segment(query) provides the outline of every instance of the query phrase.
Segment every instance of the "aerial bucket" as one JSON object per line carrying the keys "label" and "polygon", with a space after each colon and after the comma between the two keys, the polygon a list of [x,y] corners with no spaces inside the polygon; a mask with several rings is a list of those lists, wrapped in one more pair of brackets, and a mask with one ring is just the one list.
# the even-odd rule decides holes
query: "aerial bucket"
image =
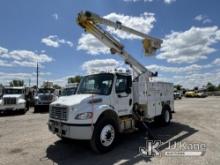
{"label": "aerial bucket", "polygon": [[153,41],[149,39],[145,38],[144,40],[143,38],[143,42],[144,52],[146,56],[150,56],[155,54],[156,50],[160,48],[161,47],[161,43],[163,42],[159,41],[161,42],[156,41]]}

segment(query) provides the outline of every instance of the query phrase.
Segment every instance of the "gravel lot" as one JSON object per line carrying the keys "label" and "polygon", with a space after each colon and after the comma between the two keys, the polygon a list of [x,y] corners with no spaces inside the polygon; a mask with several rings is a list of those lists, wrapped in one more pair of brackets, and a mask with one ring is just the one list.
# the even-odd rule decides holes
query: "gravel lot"
{"label": "gravel lot", "polygon": [[[159,157],[145,157],[138,152],[140,146],[145,146],[145,133],[138,132],[122,136],[115,149],[109,153],[103,155],[99,155],[92,152],[89,146],[88,142],[74,141],[71,143],[65,143],[59,140],[59,138],[49,132],[47,127],[48,113],[40,113],[34,114],[32,109],[24,115],[14,114],[12,115],[0,116],[0,165],[32,165],[63,164],[74,164],[78,165],[85,164],[97,164],[101,165],[114,164],[120,164],[124,165],[131,164],[167,164],[174,164],[178,165],[182,164],[186,165],[187,164],[200,165],[204,164],[215,165],[220,164],[220,97],[210,97],[206,98],[185,98],[175,101],[175,108],[176,112],[173,116],[173,121],[170,126],[161,128],[151,126],[154,133],[164,142],[171,141],[173,145],[174,142],[197,143],[203,143],[207,145],[206,151],[204,156],[196,157],[169,157],[165,156]],[[167,145],[164,145],[160,148],[162,153],[165,152]]]}

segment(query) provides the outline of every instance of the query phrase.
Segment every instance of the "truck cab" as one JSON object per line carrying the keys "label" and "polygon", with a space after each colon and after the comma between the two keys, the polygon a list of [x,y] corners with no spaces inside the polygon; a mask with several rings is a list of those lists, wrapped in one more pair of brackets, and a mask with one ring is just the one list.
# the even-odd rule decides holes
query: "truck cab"
{"label": "truck cab", "polygon": [[[136,130],[136,123],[137,121],[134,115],[134,111],[138,111],[138,113],[143,120],[150,120],[156,118],[165,124],[169,124],[171,118],[171,113],[173,109],[173,93],[169,93],[170,97],[166,101],[166,91],[162,91],[158,87],[158,91],[151,92],[152,89],[159,84],[153,85],[151,84],[147,90],[147,85],[140,88],[142,91],[149,90],[146,95],[144,91],[144,96],[136,96],[134,90],[138,90],[139,85],[134,85],[138,83],[132,80],[132,75],[121,73],[100,73],[98,74],[94,74],[83,77],[80,83],[76,94],[74,95],[61,97],[57,100],[50,104],[49,118],[48,125],[50,131],[63,139],[67,138],[72,139],[90,140],[93,149],[98,152],[105,152],[111,149],[119,133],[125,132],[129,130]],[[166,118],[161,118],[161,114],[167,112],[168,112]],[[144,97],[142,100],[138,97]],[[167,83],[162,85],[167,86]],[[161,105],[159,107],[155,104]],[[169,87],[173,89],[173,86]],[[157,95],[156,92],[160,92]],[[140,102],[144,100],[146,102]]]}
{"label": "truck cab", "polygon": [[4,87],[3,90],[3,94],[1,98],[0,99],[0,111],[3,113],[9,111],[22,111],[24,113],[28,110],[26,105],[25,94],[25,88],[23,87]]}

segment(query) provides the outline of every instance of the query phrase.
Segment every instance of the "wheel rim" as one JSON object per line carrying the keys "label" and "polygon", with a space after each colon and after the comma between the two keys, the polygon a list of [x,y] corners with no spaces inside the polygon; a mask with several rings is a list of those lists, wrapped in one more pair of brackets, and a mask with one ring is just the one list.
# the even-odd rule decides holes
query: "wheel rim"
{"label": "wheel rim", "polygon": [[113,142],[115,137],[115,130],[113,126],[109,124],[110,125],[106,125],[105,128],[104,126],[101,132],[100,139],[102,145],[106,147],[110,146]]}
{"label": "wheel rim", "polygon": [[164,115],[165,119],[165,122],[168,123],[170,119],[170,114],[168,110],[165,111],[165,117]]}

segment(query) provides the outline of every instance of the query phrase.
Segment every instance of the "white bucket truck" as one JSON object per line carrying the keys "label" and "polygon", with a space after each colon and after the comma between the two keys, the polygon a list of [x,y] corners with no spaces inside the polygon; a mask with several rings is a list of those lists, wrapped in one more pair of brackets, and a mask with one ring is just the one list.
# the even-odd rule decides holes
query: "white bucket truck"
{"label": "white bucket truck", "polygon": [[0,97],[0,112],[5,113],[3,112],[14,111],[22,111],[20,112],[25,113],[28,109],[26,105],[25,94],[25,88],[23,87],[4,87],[3,90],[3,94],[1,99]]}
{"label": "white bucket truck", "polygon": [[110,48],[110,52],[119,54],[133,70],[136,76],[125,73],[101,73],[84,76],[80,83],[76,94],[71,96],[61,97],[50,105],[50,111],[48,124],[49,130],[63,139],[72,139],[89,140],[93,149],[98,152],[106,152],[112,149],[114,145],[119,133],[136,130],[137,124],[141,122],[145,125],[144,122],[155,121],[163,125],[168,125],[172,117],[172,112],[174,112],[173,86],[171,83],[157,82],[150,82],[149,78],[156,75],[148,70],[135,59],[125,51],[123,46],[108,33],[95,24],[104,24],[145,38],[144,42],[144,48],[147,53],[151,53],[160,47],[162,41],[146,35],[137,31],[122,25],[120,22],[113,22],[90,12],[81,12],[78,16],[78,24],[93,35],[103,43]]}

